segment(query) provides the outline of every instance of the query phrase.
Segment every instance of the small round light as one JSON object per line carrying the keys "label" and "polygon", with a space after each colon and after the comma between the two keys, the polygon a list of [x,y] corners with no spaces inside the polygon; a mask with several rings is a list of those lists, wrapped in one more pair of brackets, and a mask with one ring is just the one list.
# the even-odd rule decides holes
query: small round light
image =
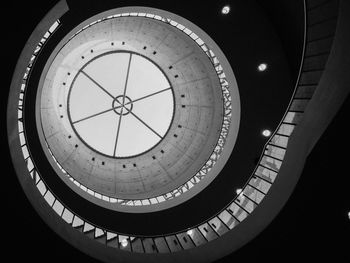
{"label": "small round light", "polygon": [[348,217],[350,221],[350,212],[348,212]]}
{"label": "small round light", "polygon": [[230,6],[227,5],[223,7],[221,11],[223,15],[224,14],[225,15],[229,13],[230,11]]}
{"label": "small round light", "polygon": [[187,233],[187,235],[191,236],[193,234],[193,230],[188,230]]}
{"label": "small round light", "polygon": [[266,129],[262,131],[262,135],[266,137],[270,137],[271,135],[271,131]]}
{"label": "small round light", "polygon": [[239,189],[236,189],[236,194],[238,195],[242,193],[242,189],[241,188],[237,188]]}
{"label": "small round light", "polygon": [[124,238],[121,242],[122,247],[126,247],[128,245],[128,241],[125,239]]}
{"label": "small round light", "polygon": [[262,63],[258,65],[258,70],[261,72],[265,71],[267,68],[267,64],[266,63]]}

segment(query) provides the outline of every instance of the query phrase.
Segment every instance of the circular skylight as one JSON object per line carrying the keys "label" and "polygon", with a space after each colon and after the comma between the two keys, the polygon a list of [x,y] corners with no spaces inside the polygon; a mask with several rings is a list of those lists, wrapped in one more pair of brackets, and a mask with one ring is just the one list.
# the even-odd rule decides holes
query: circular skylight
{"label": "circular skylight", "polygon": [[68,114],[71,125],[75,132],[86,145],[97,152],[113,157],[127,157],[139,155],[155,146],[165,135],[172,121],[174,106],[173,92],[170,83],[159,67],[148,58],[137,53],[124,51],[106,52],[91,59],[78,71],[70,87],[68,98]]}

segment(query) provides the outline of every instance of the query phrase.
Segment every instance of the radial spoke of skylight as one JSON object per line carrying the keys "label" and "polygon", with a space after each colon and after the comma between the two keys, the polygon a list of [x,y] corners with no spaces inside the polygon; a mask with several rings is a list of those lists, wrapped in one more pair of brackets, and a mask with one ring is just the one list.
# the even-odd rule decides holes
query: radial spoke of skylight
{"label": "radial spoke of skylight", "polygon": [[162,136],[153,129],[146,123],[140,118],[132,112],[130,112],[134,117],[144,125],[155,134],[160,138],[162,138]]}
{"label": "radial spoke of skylight", "polygon": [[[124,104],[125,105],[126,105],[142,100],[158,94],[166,91],[171,89],[171,87],[167,88],[164,89],[150,94],[137,99],[131,101]],[[119,105],[118,107],[120,107]]]}
{"label": "radial spoke of skylight", "polygon": [[113,99],[114,99],[114,96],[110,93],[104,88],[96,81],[89,75],[85,72],[82,69],[81,72],[83,74],[89,79],[97,86],[107,94]]}
{"label": "radial spoke of skylight", "polygon": [[117,107],[111,108],[97,113],[93,114],[78,120],[72,122],[72,124],[75,124],[79,122],[84,121],[89,119],[100,115],[108,112],[121,107],[123,106],[119,106]]}
{"label": "radial spoke of skylight", "polygon": [[123,109],[125,108],[121,108],[120,115],[118,122],[116,137],[115,142],[113,154],[114,157],[116,154],[116,152],[118,140],[121,125],[121,121],[123,116]]}
{"label": "radial spoke of skylight", "polygon": [[[120,117],[118,121],[117,131],[115,143],[114,148],[113,156],[117,155],[116,154],[116,151],[117,147],[119,134],[121,125],[121,121],[123,116],[124,105],[125,101],[125,96],[127,88],[129,76],[131,63],[132,58],[132,54],[130,52],[129,63],[128,61],[128,66],[125,83],[124,87],[123,96],[122,107],[120,113]],[[118,99],[116,100],[120,103]],[[126,107],[125,109],[127,110]]]}
{"label": "radial spoke of skylight", "polygon": [[132,58],[132,54],[130,52],[130,56],[129,59],[127,72],[125,84],[123,94],[123,98],[122,105],[124,106],[125,101],[125,97],[127,88],[128,82],[130,71],[131,62]]}

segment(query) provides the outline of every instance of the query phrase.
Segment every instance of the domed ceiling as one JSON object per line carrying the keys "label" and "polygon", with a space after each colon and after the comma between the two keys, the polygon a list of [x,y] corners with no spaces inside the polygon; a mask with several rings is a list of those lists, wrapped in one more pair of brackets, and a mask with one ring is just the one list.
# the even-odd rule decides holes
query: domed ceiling
{"label": "domed ceiling", "polygon": [[[142,206],[150,206],[166,201],[163,197],[172,194],[173,198],[180,195],[179,188],[191,189],[194,184],[189,181],[205,167],[206,171],[201,174],[209,178],[201,189],[215,178],[219,171],[210,171],[223,152],[226,160],[232,150],[238,131],[240,116],[240,104],[237,86],[232,70],[219,49],[207,35],[198,28],[195,33],[188,28],[195,26],[181,18],[185,26],[168,17],[139,12],[131,13],[126,9],[110,16],[99,15],[98,20],[81,24],[60,42],[46,65],[48,69],[41,76],[42,87],[39,85],[37,105],[37,125],[42,127],[41,141],[49,159],[55,162],[54,167],[63,180],[79,194],[100,199],[95,202],[106,201],[105,206],[124,210],[118,204],[133,204],[135,211],[142,210]],[[181,200],[182,202],[200,191],[197,190]],[[163,209],[179,202],[163,205]],[[220,64],[224,60],[225,68]],[[175,15],[163,13],[171,17]]]}

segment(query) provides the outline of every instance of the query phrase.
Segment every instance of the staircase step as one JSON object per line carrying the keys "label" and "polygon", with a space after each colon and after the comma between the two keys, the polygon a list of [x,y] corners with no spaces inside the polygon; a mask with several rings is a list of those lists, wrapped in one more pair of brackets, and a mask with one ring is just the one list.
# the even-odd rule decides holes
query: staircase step
{"label": "staircase step", "polygon": [[324,70],[326,63],[328,59],[328,53],[326,53],[324,54],[309,57],[305,57],[303,67],[303,71],[323,70]]}

